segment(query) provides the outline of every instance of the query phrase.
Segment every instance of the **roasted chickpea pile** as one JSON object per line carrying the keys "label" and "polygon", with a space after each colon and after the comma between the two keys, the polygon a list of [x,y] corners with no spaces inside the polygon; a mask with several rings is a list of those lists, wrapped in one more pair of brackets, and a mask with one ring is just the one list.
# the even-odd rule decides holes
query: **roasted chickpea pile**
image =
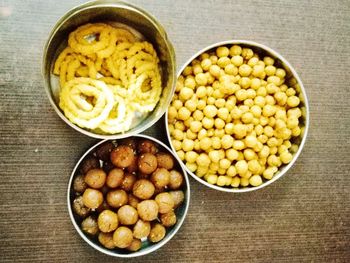
{"label": "roasted chickpea pile", "polygon": [[184,202],[184,193],[182,189],[184,185],[184,176],[177,167],[174,159],[170,153],[164,151],[152,141],[145,139],[124,139],[116,142],[107,142],[101,145],[89,156],[84,159],[73,181],[73,198],[72,207],[81,228],[86,234],[97,240],[105,247],[109,249],[121,248],[131,251],[136,251],[140,249],[144,242],[158,243],[165,237],[167,229],[175,225],[177,221],[176,209]]}
{"label": "roasted chickpea pile", "polygon": [[260,185],[266,180],[271,180],[281,166],[292,161],[293,154],[297,151],[303,129],[301,121],[302,111],[301,105],[302,97],[299,85],[295,79],[288,76],[285,70],[269,56],[261,57],[250,48],[243,48],[237,44],[232,46],[221,46],[212,52],[204,53],[195,59],[184,69],[177,82],[176,91],[171,104],[168,109],[168,125],[172,145],[180,158],[186,165],[189,170],[209,183],[215,185],[234,188]]}

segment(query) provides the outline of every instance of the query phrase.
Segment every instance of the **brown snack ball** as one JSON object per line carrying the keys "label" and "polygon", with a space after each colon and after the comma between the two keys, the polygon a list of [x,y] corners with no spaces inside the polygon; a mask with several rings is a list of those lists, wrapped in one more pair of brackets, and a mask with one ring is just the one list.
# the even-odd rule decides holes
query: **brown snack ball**
{"label": "brown snack ball", "polygon": [[173,168],[174,164],[174,160],[171,154],[162,152],[160,152],[156,154],[158,167],[160,168],[164,168],[168,170],[171,170]]}
{"label": "brown snack ball", "polygon": [[79,196],[75,198],[73,202],[73,211],[79,216],[84,218],[85,217],[90,213],[90,209],[84,205],[83,201],[83,197],[81,196]]}
{"label": "brown snack ball", "polygon": [[101,188],[105,183],[106,179],[106,174],[103,169],[98,168],[100,169],[92,169],[87,172],[84,178],[85,182],[89,187],[97,189]]}
{"label": "brown snack ball", "polygon": [[166,234],[166,230],[164,226],[158,223],[155,223],[151,229],[150,233],[148,237],[150,241],[154,243],[157,242],[158,242],[164,238]]}
{"label": "brown snack ball", "polygon": [[106,199],[108,204],[112,207],[117,208],[118,208],[128,203],[128,196],[126,192],[123,190],[119,189],[117,190],[113,190],[107,193]]}
{"label": "brown snack ball", "polygon": [[140,249],[142,244],[140,240],[138,239],[133,239],[132,243],[126,248],[127,250],[132,251],[134,252],[139,250]]}
{"label": "brown snack ball", "polygon": [[172,191],[168,192],[172,197],[174,201],[174,209],[176,208],[183,203],[184,199],[184,192],[180,190],[176,191]]}
{"label": "brown snack ball", "polygon": [[177,220],[176,213],[175,215],[174,211],[169,211],[171,212],[165,213],[160,215],[160,220],[163,226],[164,225],[166,227],[170,227],[176,224]]}
{"label": "brown snack ball", "polygon": [[183,175],[179,172],[175,170],[171,170],[170,173],[170,180],[169,185],[168,185],[170,189],[175,190],[179,189],[182,186],[184,179]]}
{"label": "brown snack ball", "polygon": [[113,169],[115,168],[113,164],[110,162],[103,162],[103,167],[102,167],[105,172],[108,173]]}
{"label": "brown snack ball", "polygon": [[137,146],[137,143],[135,139],[131,138],[123,138],[125,139],[121,139],[119,142],[120,145],[123,145],[128,146],[134,150],[136,150]]}
{"label": "brown snack ball", "polygon": [[124,172],[122,169],[118,168],[113,168],[108,174],[106,180],[106,185],[111,188],[115,188],[120,186],[122,183],[124,179]]}
{"label": "brown snack ball", "polygon": [[137,210],[133,207],[129,205],[125,205],[121,207],[120,207],[118,211],[118,217],[120,224],[125,225],[132,225],[136,223],[138,219],[138,214]]}
{"label": "brown snack ball", "polygon": [[102,204],[103,200],[103,195],[100,191],[95,189],[88,188],[84,191],[83,198],[83,202],[85,206],[92,209],[96,209],[97,208]]}
{"label": "brown snack ball", "polygon": [[136,173],[138,169],[138,157],[136,156],[134,156],[130,165],[126,168],[127,172],[132,173]]}
{"label": "brown snack ball", "polygon": [[110,159],[110,154],[113,149],[114,149],[114,145],[113,143],[109,141],[110,142],[106,142],[98,146],[98,147],[95,152],[95,153],[97,157],[98,158],[103,161],[109,161]]}
{"label": "brown snack ball", "polygon": [[73,183],[73,189],[75,192],[82,193],[86,190],[87,186],[87,185],[84,180],[84,176],[83,175],[79,175],[75,177]]}
{"label": "brown snack ball", "polygon": [[151,228],[151,226],[150,222],[139,219],[134,226],[133,231],[133,236],[136,238],[141,239],[148,236],[150,232]]}
{"label": "brown snack ball", "polygon": [[137,146],[138,153],[142,154],[145,153],[150,153],[154,154],[157,153],[158,150],[156,144],[151,141],[147,139],[146,139],[139,141],[139,142]]}
{"label": "brown snack ball", "polygon": [[164,168],[157,168],[156,171],[153,172],[150,179],[151,179],[152,183],[154,184],[156,188],[161,188],[167,186],[170,182],[170,172]]}
{"label": "brown snack ball", "polygon": [[149,180],[145,179],[141,179],[136,181],[133,187],[133,195],[141,199],[146,200],[144,199],[149,199],[153,196],[155,189],[154,185]]}
{"label": "brown snack ball", "polygon": [[174,206],[174,200],[172,196],[167,192],[162,192],[164,193],[160,193],[155,197],[155,201],[157,202],[159,209],[159,213],[167,213],[173,210]]}
{"label": "brown snack ball", "polygon": [[113,233],[106,233],[100,232],[98,236],[98,239],[101,244],[105,247],[109,249],[114,249],[115,247],[115,245],[113,239]]}
{"label": "brown snack ball", "polygon": [[124,168],[128,167],[132,163],[134,156],[134,154],[133,149],[128,146],[122,145],[121,145],[116,148],[112,150],[110,157],[112,164],[120,168]]}
{"label": "brown snack ball", "polygon": [[80,169],[82,174],[86,174],[89,170],[97,168],[100,168],[100,163],[98,159],[94,157],[87,157],[87,158],[83,160]]}
{"label": "brown snack ball", "polygon": [[111,232],[115,230],[118,226],[118,215],[112,211],[110,210],[105,210],[99,214],[98,219],[98,226],[101,231],[105,233]]}
{"label": "brown snack ball", "polygon": [[124,226],[119,226],[121,227],[117,228],[113,235],[113,240],[116,247],[121,248],[125,248],[131,245],[133,238],[132,232],[129,228]]}
{"label": "brown snack ball", "polygon": [[156,219],[158,215],[158,211],[159,209],[157,204],[156,201],[152,200],[144,200],[137,205],[137,210],[139,215],[141,219],[147,221],[151,221]]}
{"label": "brown snack ball", "polygon": [[96,235],[99,231],[98,227],[97,220],[91,216],[89,216],[82,221],[81,226],[82,230],[86,233],[90,235]]}
{"label": "brown snack ball", "polygon": [[137,209],[137,205],[140,201],[139,199],[132,194],[129,194],[128,197],[128,204],[136,209]]}
{"label": "brown snack ball", "polygon": [[156,170],[157,168],[157,159],[155,155],[151,153],[143,153],[138,159],[138,167],[139,171],[146,174],[150,174]]}
{"label": "brown snack ball", "polygon": [[134,183],[136,182],[137,178],[136,176],[132,174],[126,173],[123,181],[121,187],[122,189],[128,192],[132,191]]}

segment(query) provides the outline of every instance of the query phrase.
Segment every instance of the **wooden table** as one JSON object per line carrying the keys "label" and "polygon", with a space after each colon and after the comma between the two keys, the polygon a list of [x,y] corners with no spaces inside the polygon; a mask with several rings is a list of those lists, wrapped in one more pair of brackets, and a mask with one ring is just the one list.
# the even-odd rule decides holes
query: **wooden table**
{"label": "wooden table", "polygon": [[[256,192],[241,194],[229,194],[211,190],[191,179],[191,205],[184,224],[176,236],[160,250],[150,255],[133,260],[133,262],[350,262],[350,91],[349,85],[350,51],[350,3],[345,0],[325,1],[256,1],[252,0],[224,1],[174,1],[170,0],[158,1],[136,0],[132,2],[154,14],[165,27],[176,49],[178,66],[182,65],[193,53],[212,43],[228,39],[247,39],[263,43],[278,51],[296,68],[304,83],[309,98],[311,123],[308,140],[299,159],[287,175],[270,186]],[[36,261],[51,262],[127,262],[103,255],[90,247],[78,236],[69,219],[66,201],[66,188],[72,168],[82,153],[97,141],[78,133],[64,123],[53,110],[44,91],[41,73],[41,61],[43,46],[52,27],[65,12],[83,1],[77,0],[16,1],[2,0],[0,4],[0,133],[0,262]],[[146,132],[162,139],[161,130],[165,123],[162,119],[156,126]]]}

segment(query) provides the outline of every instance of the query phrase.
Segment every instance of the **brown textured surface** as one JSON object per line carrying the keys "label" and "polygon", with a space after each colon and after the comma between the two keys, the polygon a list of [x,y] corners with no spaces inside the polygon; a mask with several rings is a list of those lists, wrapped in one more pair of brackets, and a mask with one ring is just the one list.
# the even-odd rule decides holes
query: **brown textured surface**
{"label": "brown textured surface", "polygon": [[[255,40],[276,49],[296,68],[302,78],[309,97],[311,124],[308,140],[298,161],[287,175],[272,185],[259,191],[245,194],[229,194],[210,190],[191,179],[192,195],[189,213],[181,230],[168,244],[154,253],[131,262],[319,262],[350,262],[350,90],[349,86],[350,50],[350,5],[348,1],[256,1],[252,0],[226,1],[153,1],[139,0],[132,1],[154,14],[165,27],[176,49],[178,65],[184,63],[193,53],[211,43],[232,38]],[[106,256],[89,247],[75,232],[68,215],[66,204],[66,188],[70,172],[81,154],[96,141],[76,132],[63,123],[52,109],[44,92],[40,70],[42,48],[52,26],[68,9],[81,2],[77,0],[47,1],[18,1],[2,0],[0,4],[0,112],[0,261],[91,262],[127,262]],[[147,132],[161,138],[162,121]],[[6,10],[12,13],[6,17]]]}

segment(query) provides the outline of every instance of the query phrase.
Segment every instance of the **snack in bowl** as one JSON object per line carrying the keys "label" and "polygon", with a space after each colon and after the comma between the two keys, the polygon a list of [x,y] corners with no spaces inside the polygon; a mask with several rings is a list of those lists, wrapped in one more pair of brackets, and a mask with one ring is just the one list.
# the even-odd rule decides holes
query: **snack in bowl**
{"label": "snack in bowl", "polygon": [[167,112],[167,128],[172,147],[183,162],[192,176],[209,186],[219,190],[236,191],[248,187],[252,188],[261,186],[273,178],[277,172],[290,163],[299,151],[299,147],[305,140],[304,134],[306,114],[305,95],[300,84],[279,59],[273,57],[262,47],[251,42],[247,44],[228,44],[216,45],[207,49],[186,65],[178,78],[175,94]]}

